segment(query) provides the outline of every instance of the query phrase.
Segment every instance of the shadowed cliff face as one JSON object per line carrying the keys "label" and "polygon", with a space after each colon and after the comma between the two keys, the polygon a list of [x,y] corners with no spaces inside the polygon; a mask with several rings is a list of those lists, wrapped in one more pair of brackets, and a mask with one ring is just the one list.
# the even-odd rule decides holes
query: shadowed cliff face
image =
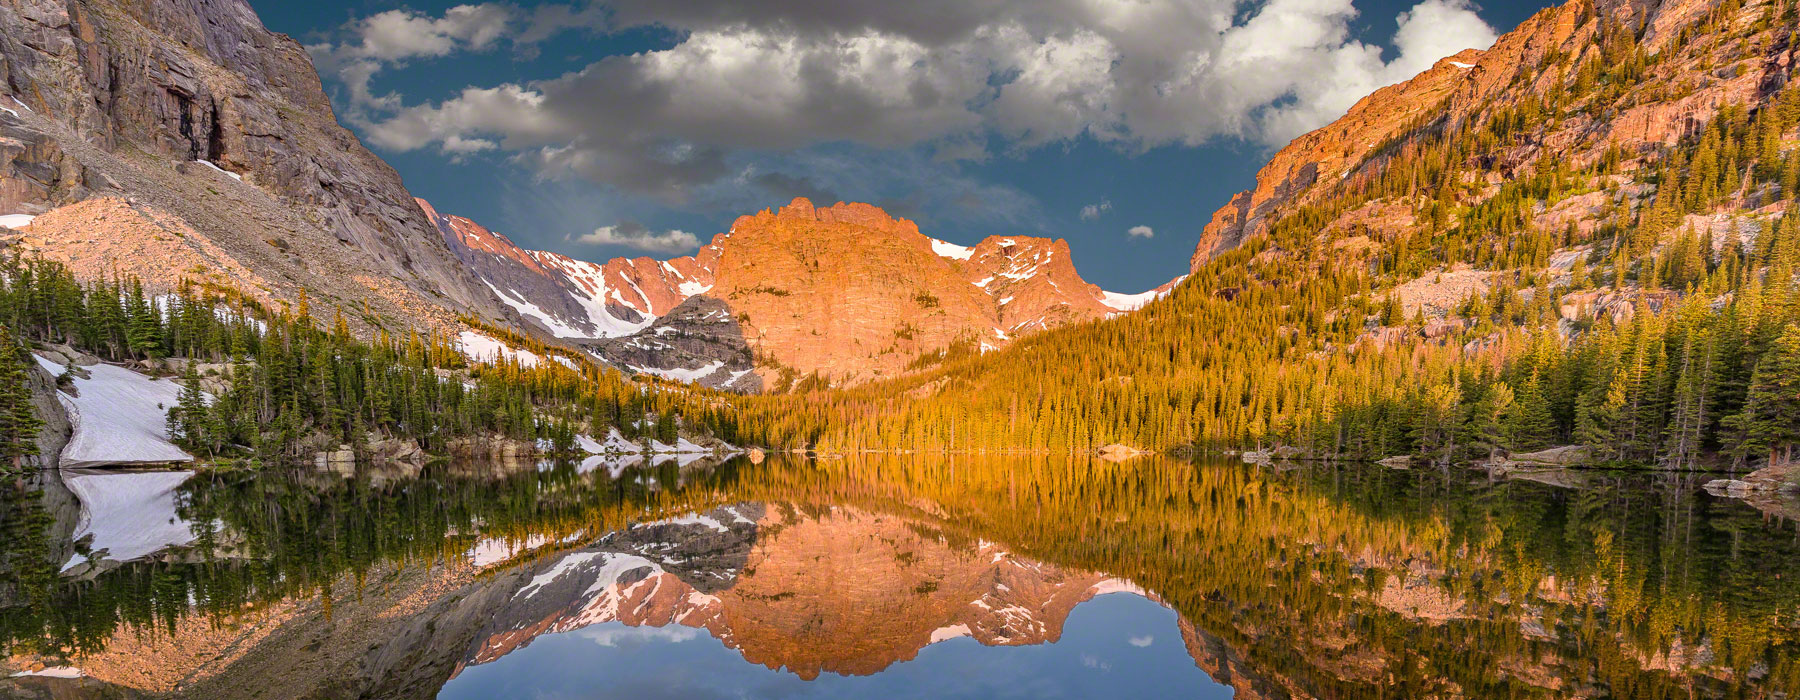
{"label": "shadowed cliff face", "polygon": [[[221,280],[270,299],[290,301],[304,287],[319,301],[363,302],[409,326],[450,319],[445,310],[499,317],[504,311],[487,289],[452,257],[395,172],[337,123],[307,54],[295,40],[266,30],[244,0],[18,0],[0,8],[0,213],[41,214],[97,197],[124,198],[151,230],[130,226],[134,217],[71,215],[77,225],[28,227],[28,246],[86,273],[96,264],[142,274],[148,282],[173,283],[175,275],[207,276],[212,268],[248,268]],[[138,247],[120,248],[116,238],[142,238]],[[191,263],[177,270],[159,264],[169,260]],[[180,239],[196,232],[206,245]],[[96,239],[113,247],[93,249]]]}
{"label": "shadowed cliff face", "polygon": [[[439,214],[425,203],[449,247],[505,301],[538,326],[562,338],[581,339],[605,361],[632,371],[741,391],[782,390],[815,375],[834,384],[852,384],[897,375],[956,344],[974,352],[997,348],[1024,334],[1132,311],[1172,287],[1173,281],[1145,294],[1112,294],[1080,279],[1065,241],[1023,236],[992,236],[971,249],[929,238],[911,221],[893,218],[876,206],[852,203],[819,208],[803,198],[784,207],[742,217],[695,254],[664,261],[641,258],[589,263],[548,252],[527,250],[467,219]],[[675,336],[699,336],[715,343],[672,343]],[[706,314],[722,309],[725,326]]]}
{"label": "shadowed cliff face", "polygon": [[583,344],[596,356],[609,364],[637,373],[648,373],[710,387],[746,393],[759,393],[766,386],[763,377],[755,372],[754,351],[745,336],[741,320],[726,302],[708,295],[696,295],[688,298],[654,321],[642,331],[627,337],[596,340]]}

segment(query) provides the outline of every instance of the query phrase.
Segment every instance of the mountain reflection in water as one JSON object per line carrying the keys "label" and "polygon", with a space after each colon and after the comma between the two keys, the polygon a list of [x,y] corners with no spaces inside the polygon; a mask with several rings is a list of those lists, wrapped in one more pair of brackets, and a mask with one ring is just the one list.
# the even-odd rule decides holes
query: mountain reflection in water
{"label": "mountain reflection in water", "polygon": [[717,697],[1041,697],[1150,696],[1271,698],[1574,697],[1792,697],[1800,693],[1794,527],[1698,491],[1693,482],[1641,474],[1592,473],[1554,485],[1348,464],[1272,469],[1225,462],[915,455],[826,461],[666,465],[622,470],[462,463],[413,472],[200,474],[177,486],[172,527],[192,538],[122,562],[78,532],[106,532],[107,518],[145,514],[83,511],[55,480],[5,492],[0,509],[0,630],[9,644],[3,675],[49,667],[80,668],[80,680],[32,675],[0,680],[0,697]]}

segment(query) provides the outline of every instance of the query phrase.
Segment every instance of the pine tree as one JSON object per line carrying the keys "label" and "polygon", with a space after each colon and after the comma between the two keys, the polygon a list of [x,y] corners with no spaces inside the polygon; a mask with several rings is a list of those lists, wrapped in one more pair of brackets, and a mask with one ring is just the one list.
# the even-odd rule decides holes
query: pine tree
{"label": "pine tree", "polygon": [[1673,415],[1666,434],[1663,463],[1675,469],[1692,469],[1697,458],[1708,421],[1707,407],[1712,386],[1715,346],[1710,332],[1702,330],[1689,333],[1683,344],[1681,363],[1673,399]]}

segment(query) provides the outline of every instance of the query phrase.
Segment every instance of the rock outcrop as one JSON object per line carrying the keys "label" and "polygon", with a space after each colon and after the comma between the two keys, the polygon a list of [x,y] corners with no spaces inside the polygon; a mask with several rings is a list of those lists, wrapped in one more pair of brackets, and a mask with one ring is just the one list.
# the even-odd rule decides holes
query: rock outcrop
{"label": "rock outcrop", "polygon": [[72,435],[73,429],[67,410],[57,395],[56,377],[38,363],[32,362],[26,368],[26,382],[35,414],[42,422],[36,442],[38,455],[26,458],[28,465],[48,470],[59,467],[59,456]]}

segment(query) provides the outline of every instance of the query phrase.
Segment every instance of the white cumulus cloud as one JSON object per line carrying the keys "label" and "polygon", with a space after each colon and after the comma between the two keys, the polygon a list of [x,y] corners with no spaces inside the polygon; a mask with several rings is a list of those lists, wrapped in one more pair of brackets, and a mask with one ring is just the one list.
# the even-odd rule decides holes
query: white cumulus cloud
{"label": "white cumulus cloud", "polygon": [[698,237],[691,233],[678,230],[670,230],[658,233],[637,224],[627,222],[622,224],[600,227],[589,233],[576,237],[575,241],[583,244],[620,246],[648,252],[667,253],[679,253],[697,248],[699,244]]}
{"label": "white cumulus cloud", "polygon": [[1146,225],[1138,225],[1130,228],[1127,232],[1129,237],[1138,238],[1151,238],[1155,235],[1152,228]]}
{"label": "white cumulus cloud", "polygon": [[[434,147],[454,155],[490,144],[547,178],[580,178],[677,203],[739,175],[733,157],[848,144],[878,149],[924,147],[951,161],[979,161],[989,148],[1016,152],[1086,137],[1129,151],[1233,137],[1275,146],[1341,115],[1363,94],[1408,78],[1457,50],[1490,46],[1496,35],[1467,0],[1422,0],[1394,17],[1393,58],[1352,35],[1358,12],[1350,0],[1162,0],[914,0],[774,0],[754,4],[725,0],[604,0],[526,12],[504,4],[464,5],[435,17],[397,9],[347,24],[337,40],[311,49],[349,89],[362,112],[351,118],[378,147],[400,151]],[[436,103],[411,103],[398,95],[371,95],[369,78],[392,63],[540,41],[564,25],[609,31],[642,28],[668,29],[677,37],[668,48],[602,57],[567,75],[475,87]]]}

